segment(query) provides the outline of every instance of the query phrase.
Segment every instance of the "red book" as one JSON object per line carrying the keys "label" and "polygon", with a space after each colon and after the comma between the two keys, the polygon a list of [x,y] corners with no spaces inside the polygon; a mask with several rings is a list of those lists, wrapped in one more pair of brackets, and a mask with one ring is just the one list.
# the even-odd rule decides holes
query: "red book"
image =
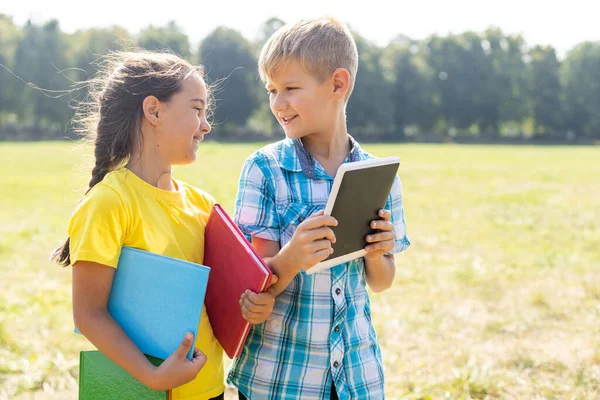
{"label": "red book", "polygon": [[248,335],[251,324],[245,321],[242,315],[239,300],[243,292],[249,289],[256,293],[264,292],[269,286],[272,278],[272,273],[266,264],[226,212],[219,204],[215,204],[207,222],[205,233],[204,265],[211,268],[205,299],[206,310],[215,336],[227,354],[231,358],[238,356]]}

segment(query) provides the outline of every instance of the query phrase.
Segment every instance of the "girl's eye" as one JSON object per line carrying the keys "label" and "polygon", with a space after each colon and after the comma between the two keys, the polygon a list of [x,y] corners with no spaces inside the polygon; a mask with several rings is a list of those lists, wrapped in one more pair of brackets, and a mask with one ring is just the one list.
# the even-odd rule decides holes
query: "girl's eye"
{"label": "girl's eye", "polygon": [[287,90],[289,91],[299,89],[296,87],[288,87]]}
{"label": "girl's eye", "polygon": [[203,108],[195,107],[195,109],[199,112],[197,113],[201,113],[205,110]]}
{"label": "girl's eye", "polygon": [[274,95],[278,92],[274,89],[270,90],[267,90],[268,94],[270,95],[272,94]]}

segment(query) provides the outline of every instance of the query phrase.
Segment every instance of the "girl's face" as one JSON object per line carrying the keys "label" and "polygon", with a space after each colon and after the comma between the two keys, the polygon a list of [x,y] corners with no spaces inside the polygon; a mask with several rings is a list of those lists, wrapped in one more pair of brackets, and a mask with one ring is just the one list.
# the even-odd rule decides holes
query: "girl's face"
{"label": "girl's face", "polygon": [[207,98],[207,90],[204,80],[197,74],[192,74],[183,81],[181,90],[170,98],[169,102],[161,103],[160,123],[157,127],[157,150],[169,165],[180,165],[192,163],[196,160],[196,154],[199,144],[210,131],[211,127],[207,120],[206,114]]}

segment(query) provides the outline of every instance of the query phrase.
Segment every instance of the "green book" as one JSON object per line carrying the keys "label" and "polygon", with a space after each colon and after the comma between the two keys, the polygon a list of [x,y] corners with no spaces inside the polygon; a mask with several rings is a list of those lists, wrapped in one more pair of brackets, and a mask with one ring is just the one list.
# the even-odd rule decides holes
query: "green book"
{"label": "green book", "polygon": [[[134,399],[138,400],[169,400],[169,391],[155,391],[150,389],[134,378],[127,372],[109,359],[99,351],[80,351],[79,400],[130,400]],[[147,356],[152,363],[157,366],[161,364],[162,360],[153,357]]]}

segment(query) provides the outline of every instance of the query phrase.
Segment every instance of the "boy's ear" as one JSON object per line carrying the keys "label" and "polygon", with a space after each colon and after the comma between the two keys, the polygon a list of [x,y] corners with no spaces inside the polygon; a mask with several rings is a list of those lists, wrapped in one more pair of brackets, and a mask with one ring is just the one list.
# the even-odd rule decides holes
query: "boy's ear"
{"label": "boy's ear", "polygon": [[349,89],[350,81],[350,73],[344,68],[339,68],[334,71],[332,75],[333,89],[333,94],[336,99],[344,99]]}
{"label": "boy's ear", "polygon": [[154,126],[158,125],[161,105],[160,101],[154,96],[147,96],[143,101],[142,106],[143,110],[144,118]]}

